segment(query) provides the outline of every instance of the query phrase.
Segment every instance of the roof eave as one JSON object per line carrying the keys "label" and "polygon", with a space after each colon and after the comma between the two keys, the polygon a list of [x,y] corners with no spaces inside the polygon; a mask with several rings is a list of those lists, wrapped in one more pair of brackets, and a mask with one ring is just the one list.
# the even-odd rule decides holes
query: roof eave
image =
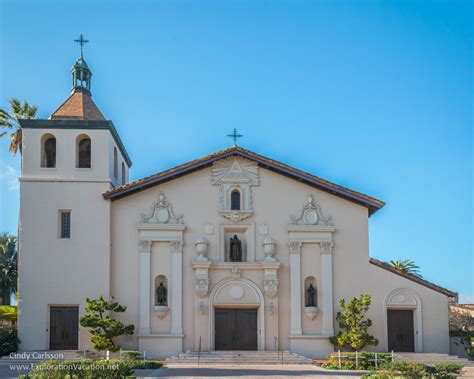
{"label": "roof eave", "polygon": [[348,191],[338,188],[333,187],[317,181],[302,173],[291,171],[284,167],[279,166],[261,157],[257,154],[250,154],[240,148],[235,147],[226,150],[221,153],[177,171],[172,171],[168,174],[148,180],[141,184],[123,188],[118,188],[107,192],[103,194],[104,198],[112,201],[146,189],[158,184],[168,181],[195,171],[209,166],[216,160],[224,159],[231,156],[236,155],[256,161],[260,166],[286,176],[300,181],[317,188],[345,199],[359,204],[368,208],[369,216],[384,206],[383,202],[376,203],[358,196]]}

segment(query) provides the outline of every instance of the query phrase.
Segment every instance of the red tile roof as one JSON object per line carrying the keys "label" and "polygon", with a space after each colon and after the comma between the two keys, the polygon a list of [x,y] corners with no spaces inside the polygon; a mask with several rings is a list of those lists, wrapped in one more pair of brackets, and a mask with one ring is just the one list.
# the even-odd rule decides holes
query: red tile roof
{"label": "red tile roof", "polygon": [[367,207],[370,215],[384,206],[384,202],[369,196],[336,184],[308,173],[242,148],[235,146],[228,148],[159,173],[138,180],[116,188],[103,194],[104,198],[114,200],[151,187],[178,177],[209,166],[215,161],[235,155],[256,161],[260,166],[305,183],[314,187],[354,202]]}
{"label": "red tile roof", "polygon": [[443,294],[449,297],[457,297],[457,293],[453,292],[449,290],[439,286],[426,280],[407,273],[397,269],[389,264],[378,260],[374,258],[369,258],[369,262],[374,265],[381,268],[412,281],[429,288],[433,290]]}
{"label": "red tile roof", "polygon": [[91,120],[105,121],[106,119],[93,101],[89,93],[85,91],[74,90],[70,96],[58,107],[58,109],[51,114],[50,119],[68,119]]}

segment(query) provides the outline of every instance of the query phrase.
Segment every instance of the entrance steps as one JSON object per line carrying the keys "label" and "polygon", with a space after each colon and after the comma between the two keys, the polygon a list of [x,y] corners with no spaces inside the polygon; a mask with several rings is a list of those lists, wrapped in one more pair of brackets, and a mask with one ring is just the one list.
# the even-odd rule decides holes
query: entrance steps
{"label": "entrance steps", "polygon": [[462,364],[470,366],[474,364],[474,362],[470,361],[466,358],[460,358],[456,356],[446,354],[436,353],[395,353],[395,360],[406,361],[414,361],[426,363],[431,364],[429,363],[444,362],[453,362]]}
{"label": "entrance steps", "polygon": [[181,353],[165,359],[165,365],[179,366],[180,365],[197,365],[198,363],[204,365],[269,365],[283,364],[302,365],[311,365],[313,360],[287,351],[216,351],[198,352],[193,350],[189,350],[185,353]]}

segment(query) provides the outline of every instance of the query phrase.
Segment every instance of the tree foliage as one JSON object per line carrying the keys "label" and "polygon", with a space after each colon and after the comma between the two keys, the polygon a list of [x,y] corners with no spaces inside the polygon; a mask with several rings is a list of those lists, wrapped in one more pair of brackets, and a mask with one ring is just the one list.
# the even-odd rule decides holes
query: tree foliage
{"label": "tree foliage", "polygon": [[110,316],[110,312],[121,313],[125,312],[127,307],[119,304],[112,296],[107,302],[101,295],[99,299],[91,299],[87,298],[86,314],[80,318],[80,325],[87,328],[92,336],[91,341],[95,349],[99,351],[109,350],[115,352],[121,348],[113,342],[113,338],[125,335],[132,335],[134,332],[134,324],[126,325]]}
{"label": "tree foliage", "polygon": [[400,260],[391,260],[389,263],[391,266],[401,271],[419,278],[420,278],[424,277],[421,275],[419,266],[417,266],[413,260],[409,259],[403,259],[405,260],[398,259]]}
{"label": "tree foliage", "polygon": [[474,340],[474,317],[470,310],[466,309],[462,309],[460,305],[450,307],[449,316],[449,332],[451,337],[456,337],[455,344],[462,346],[465,350],[467,354],[470,359],[474,359],[474,347],[472,343]]}
{"label": "tree foliage", "polygon": [[17,289],[17,247],[16,249],[17,240],[15,236],[5,233],[0,236],[0,283],[1,301],[3,305],[10,305],[11,295],[15,293]]}
{"label": "tree foliage", "polygon": [[378,345],[378,339],[368,333],[368,328],[372,325],[372,321],[369,319],[365,319],[366,314],[369,309],[371,302],[371,296],[368,294],[362,294],[358,298],[354,297],[347,304],[344,299],[340,300],[339,305],[341,309],[336,316],[339,326],[339,331],[337,335],[330,338],[330,342],[337,348],[344,350],[358,351],[369,345]]}
{"label": "tree foliage", "polygon": [[38,108],[29,104],[25,99],[22,104],[18,99],[13,98],[9,100],[10,111],[0,107],[0,128],[5,129],[0,134],[0,138],[6,135],[10,132],[9,136],[11,140],[9,148],[10,154],[11,152],[14,156],[19,150],[21,154],[22,144],[22,130],[18,120],[23,119],[34,119],[36,116]]}

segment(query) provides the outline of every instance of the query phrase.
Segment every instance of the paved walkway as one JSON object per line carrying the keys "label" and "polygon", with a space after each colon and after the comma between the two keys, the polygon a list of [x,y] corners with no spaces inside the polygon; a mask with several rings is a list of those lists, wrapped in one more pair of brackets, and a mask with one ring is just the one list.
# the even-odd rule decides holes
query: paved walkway
{"label": "paved walkway", "polygon": [[265,379],[294,377],[299,379],[323,377],[330,378],[360,378],[361,373],[353,372],[337,372],[326,370],[316,366],[306,365],[268,365],[264,366],[252,365],[217,365],[207,366],[201,365],[199,366],[172,366],[166,367],[156,370],[136,370],[135,375],[140,378],[151,377],[180,378],[194,378],[199,379],[224,377],[248,379],[253,378]]}

